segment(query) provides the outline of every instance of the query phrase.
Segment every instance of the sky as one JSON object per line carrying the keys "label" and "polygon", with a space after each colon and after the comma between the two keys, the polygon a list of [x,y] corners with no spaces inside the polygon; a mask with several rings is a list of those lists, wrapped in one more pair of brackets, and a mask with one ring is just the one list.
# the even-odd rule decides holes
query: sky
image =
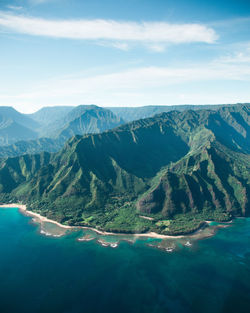
{"label": "sky", "polygon": [[218,104],[244,102],[250,102],[250,0],[244,0],[125,0],[0,0],[0,105],[14,106],[20,112],[31,113],[45,106],[91,104],[103,106],[129,106],[195,104]]}

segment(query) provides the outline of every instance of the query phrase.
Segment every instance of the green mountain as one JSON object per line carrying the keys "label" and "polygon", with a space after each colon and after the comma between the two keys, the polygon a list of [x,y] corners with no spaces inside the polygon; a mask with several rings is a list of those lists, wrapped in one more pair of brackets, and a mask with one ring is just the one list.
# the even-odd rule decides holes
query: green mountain
{"label": "green mountain", "polygon": [[8,145],[0,147],[0,158],[4,159],[5,158],[23,155],[26,154],[35,154],[43,152],[56,152],[60,150],[63,146],[65,142],[63,139],[40,138],[38,139],[31,140],[23,141],[25,140],[18,141],[12,145]]}
{"label": "green mountain", "polygon": [[[11,158],[2,161],[0,167],[0,189],[2,201],[23,201],[28,204],[29,208],[65,224],[91,226],[109,231],[126,232],[137,232],[154,231],[165,234],[181,234],[196,230],[208,219],[224,221],[236,216],[248,216],[250,212],[250,131],[250,105],[237,105],[214,110],[205,110],[163,113],[151,118],[139,120],[102,133],[83,136],[75,136],[66,143],[62,150],[57,153],[44,153]],[[153,220],[143,219],[141,215],[153,218]]]}
{"label": "green mountain", "polygon": [[[0,157],[6,157],[20,155],[27,153],[38,153],[42,151],[55,152],[62,148],[65,141],[75,135],[83,135],[87,133],[99,133],[118,126],[125,123],[125,120],[130,121],[152,116],[158,113],[164,112],[168,112],[172,110],[184,111],[190,109],[196,110],[202,108],[209,108],[216,110],[225,106],[221,105],[194,106],[190,105],[168,106],[153,106],[130,108],[110,108],[110,110],[93,105],[81,105],[76,107],[67,106],[49,107],[43,108],[32,114],[22,114],[10,107],[0,107]],[[52,140],[48,139],[56,139],[53,146]]]}

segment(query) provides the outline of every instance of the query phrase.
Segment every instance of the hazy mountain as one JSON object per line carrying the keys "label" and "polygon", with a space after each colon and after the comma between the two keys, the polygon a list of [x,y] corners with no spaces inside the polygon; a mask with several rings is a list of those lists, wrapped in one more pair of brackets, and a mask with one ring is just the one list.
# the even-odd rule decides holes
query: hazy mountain
{"label": "hazy mountain", "polygon": [[[2,201],[13,200],[21,200],[27,202],[30,208],[66,224],[89,225],[110,231],[137,232],[151,230],[167,234],[177,234],[189,232],[198,228],[206,219],[227,220],[234,216],[247,216],[250,212],[250,148],[250,105],[238,105],[216,111],[208,110],[163,113],[152,118],[142,119],[99,134],[77,136],[68,141],[62,150],[56,154],[44,153],[12,158],[2,161],[0,168],[0,188]],[[154,217],[153,222],[140,218],[141,213]]]}
{"label": "hazy mountain", "polygon": [[[191,108],[195,110],[208,108],[215,110],[227,105],[216,105],[198,106],[190,105],[168,106],[152,106],[128,108],[120,107],[107,109],[99,107],[95,105],[81,105],[76,107],[66,106],[45,107],[32,114],[21,114],[11,107],[0,107],[0,155],[3,156],[5,151],[9,151],[7,155],[16,155],[20,150],[20,153],[41,152],[41,141],[35,143],[33,139],[42,138],[56,138],[62,145],[62,140],[66,140],[75,135],[83,135],[87,133],[99,133],[105,130],[111,129],[122,124],[126,121],[130,121],[152,116],[158,113],[174,110],[183,111]],[[1,146],[16,144],[19,141],[26,141],[31,140],[34,142],[25,144],[21,143],[17,147],[12,147],[1,149]],[[49,145],[46,151],[51,151],[52,145]],[[55,146],[58,150],[59,146],[56,142]],[[27,148],[32,146],[31,150]],[[24,150],[26,145],[27,151]]]}
{"label": "hazy mountain", "polygon": [[42,126],[46,126],[65,117],[65,115],[75,108],[72,106],[55,106],[53,107],[44,107],[36,112],[31,114],[26,115],[29,117],[40,124]]}
{"label": "hazy mountain", "polygon": [[45,136],[55,138],[62,138],[67,139],[75,135],[83,135],[89,133],[99,133],[106,130],[111,129],[124,123],[124,121],[109,110],[93,105],[81,105],[74,108],[68,112],[65,116],[60,119],[56,120],[51,124],[47,125],[43,133]]}
{"label": "hazy mountain", "polygon": [[223,104],[225,105],[175,105],[163,106],[165,105],[159,106],[153,106],[131,107],[111,107],[107,108],[109,109],[117,115],[127,121],[131,121],[149,117],[151,117],[157,114],[165,112],[169,112],[175,110],[182,112],[182,111],[191,110],[199,110],[203,109],[217,110],[225,106],[231,106],[229,105]]}
{"label": "hazy mountain", "polygon": [[114,128],[124,123],[124,121],[109,110],[92,105],[82,105],[77,107],[47,107],[42,109],[35,113],[27,115],[18,112],[12,108],[8,107],[0,107],[0,132],[0,146],[4,144],[4,147],[0,147],[0,157],[14,156],[29,153],[38,153],[42,151],[54,152],[59,150],[63,145],[66,140],[75,135],[82,135],[88,133],[99,133],[105,130]]}
{"label": "hazy mountain", "polygon": [[35,121],[31,118],[25,114],[23,114],[17,111],[13,108],[8,106],[0,106],[0,115],[1,117],[6,119],[11,120],[14,122],[27,128],[29,128],[33,130],[39,127],[39,123]]}
{"label": "hazy mountain", "polygon": [[23,141],[18,141],[12,145],[8,145],[0,147],[0,158],[4,158],[18,156],[26,154],[34,154],[44,152],[56,152],[60,150],[63,146],[65,142],[63,139],[39,138],[39,139]]}
{"label": "hazy mountain", "polygon": [[4,107],[3,105],[0,109],[0,145],[8,145],[20,140],[27,140],[37,138],[38,134],[37,134],[36,130],[39,126],[39,124],[23,114],[20,113],[11,107]]}
{"label": "hazy mountain", "polygon": [[105,109],[97,108],[87,110],[78,117],[67,124],[64,128],[60,133],[59,137],[68,138],[72,137],[74,135],[80,135],[90,133],[99,133],[109,129],[111,129],[125,123],[120,117],[118,117],[112,112]]}

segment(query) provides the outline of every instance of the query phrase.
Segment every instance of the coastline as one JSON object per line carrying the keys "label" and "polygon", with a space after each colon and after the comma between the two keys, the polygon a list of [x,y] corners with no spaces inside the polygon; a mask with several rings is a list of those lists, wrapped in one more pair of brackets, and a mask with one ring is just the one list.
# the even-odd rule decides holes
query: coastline
{"label": "coastline", "polygon": [[18,208],[20,212],[24,214],[25,215],[37,218],[42,222],[47,222],[52,223],[62,228],[69,229],[70,229],[73,227],[71,226],[64,225],[56,221],[49,219],[48,218],[41,215],[32,211],[28,211],[27,208],[27,206],[22,204],[17,204],[13,203],[15,204],[2,204],[1,203],[0,208]]}
{"label": "coastline", "polygon": [[[2,204],[1,203],[0,208],[18,208],[21,213],[27,216],[34,217],[32,218],[37,218],[39,223],[46,222],[51,223],[56,225],[59,227],[66,229],[86,229],[91,230],[95,232],[100,235],[115,236],[125,236],[123,235],[139,238],[146,237],[144,238],[165,239],[178,239],[188,237],[192,237],[196,235],[196,233],[183,235],[164,235],[153,232],[143,233],[128,234],[122,233],[115,233],[103,231],[97,229],[92,227],[82,226],[72,226],[64,225],[58,222],[41,215],[32,211],[27,210],[27,206],[23,204],[13,203],[11,204]],[[205,221],[208,225],[212,222],[210,221]]]}

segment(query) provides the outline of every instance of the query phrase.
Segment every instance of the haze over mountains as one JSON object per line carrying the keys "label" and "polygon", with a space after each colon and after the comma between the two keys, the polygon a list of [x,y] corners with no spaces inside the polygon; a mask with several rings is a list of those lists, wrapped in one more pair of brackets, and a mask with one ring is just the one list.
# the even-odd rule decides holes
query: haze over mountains
{"label": "haze over mountains", "polygon": [[205,109],[216,110],[222,107],[223,106],[229,106],[225,104],[223,105],[167,105],[169,106],[163,105],[158,106],[156,105],[147,106],[135,107],[108,107],[111,111],[122,118],[127,122],[144,118],[150,117],[160,113],[173,111],[174,110],[180,111],[180,112],[188,110],[196,110]]}
{"label": "haze over mountains", "polygon": [[11,107],[0,107],[0,145],[6,145],[11,144],[20,140],[27,140],[37,138],[38,135],[36,131],[38,124],[37,122],[25,115],[18,112]]}
{"label": "haze over mountains", "polygon": [[95,105],[81,105],[76,107],[68,106],[45,107],[32,114],[21,114],[11,107],[0,107],[0,157],[19,155],[25,153],[34,153],[43,151],[56,152],[62,147],[66,140],[75,135],[83,135],[87,133],[99,133],[118,126],[127,122],[153,116],[158,113],[167,112],[174,110],[183,111],[187,110],[210,109],[215,110],[219,109],[222,105],[190,105],[168,106],[123,107],[118,107],[102,108]]}
{"label": "haze over mountains", "polygon": [[44,151],[54,152],[61,148],[66,140],[75,135],[82,135],[88,133],[98,133],[115,127],[125,123],[121,118],[117,116],[109,110],[93,105],[82,105],[75,107],[46,107],[33,114],[26,115],[18,112],[10,107],[0,107],[0,122],[2,120],[0,127],[0,156],[12,156],[27,153],[32,153]]}
{"label": "haze over mountains", "polygon": [[[181,234],[196,230],[206,219],[227,220],[235,216],[248,216],[250,212],[250,104],[239,104],[227,106],[214,107],[212,109],[173,111],[134,121],[128,124],[108,110],[93,106],[87,107],[81,106],[71,110],[59,121],[52,120],[46,125],[54,125],[46,128],[56,139],[49,140],[63,140],[74,135],[58,153],[49,153],[31,154],[3,159],[0,166],[0,194],[2,201],[22,201],[28,204],[31,209],[65,224],[89,226],[116,232],[137,232],[154,231],[165,234]],[[141,219],[141,213],[154,219],[152,220]],[[92,132],[83,136],[76,135],[77,132]],[[38,113],[36,122],[40,121]]]}

